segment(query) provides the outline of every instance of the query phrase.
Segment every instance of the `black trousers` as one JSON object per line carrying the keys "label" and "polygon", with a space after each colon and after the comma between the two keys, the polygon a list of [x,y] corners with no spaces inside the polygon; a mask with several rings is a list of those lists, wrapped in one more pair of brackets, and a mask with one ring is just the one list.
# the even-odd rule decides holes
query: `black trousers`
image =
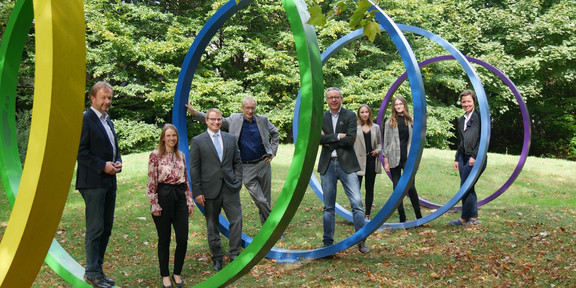
{"label": "black trousers", "polygon": [[181,185],[175,185],[159,183],[157,191],[159,204],[162,209],[161,216],[152,216],[156,226],[158,237],[158,257],[161,275],[163,277],[169,277],[169,255],[171,235],[171,225],[174,229],[176,238],[176,247],[174,259],[174,265],[173,274],[181,275],[187,248],[188,234],[189,229],[188,224],[188,217],[189,217],[186,197],[185,192],[185,186]]}
{"label": "black trousers", "polygon": [[[416,190],[414,181],[409,184],[408,195],[412,205],[415,213],[416,219],[422,218],[417,190]],[[402,173],[404,164],[402,163],[394,168],[390,168],[390,172],[392,177],[393,185],[394,190],[398,183]],[[398,210],[400,222],[406,222],[406,216],[403,203],[403,197],[398,206]]]}
{"label": "black trousers", "polygon": [[[373,205],[374,194],[374,190],[376,175],[375,168],[376,162],[376,158],[370,155],[366,155],[365,188],[365,215],[368,216],[371,214],[371,209]],[[361,189],[361,184],[364,177],[362,176],[358,176],[359,184]]]}

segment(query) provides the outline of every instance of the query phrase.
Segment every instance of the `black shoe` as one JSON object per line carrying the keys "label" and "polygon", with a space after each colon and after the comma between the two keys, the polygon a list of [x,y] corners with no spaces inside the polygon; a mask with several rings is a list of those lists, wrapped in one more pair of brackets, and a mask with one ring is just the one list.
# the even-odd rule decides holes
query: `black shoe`
{"label": "black shoe", "polygon": [[112,287],[111,285],[106,282],[102,276],[98,276],[96,277],[85,277],[86,282],[96,288],[107,288]]}
{"label": "black shoe", "polygon": [[112,279],[107,277],[104,274],[102,277],[106,283],[107,282],[110,286],[115,286],[116,284],[115,280]]}
{"label": "black shoe", "polygon": [[172,275],[172,280],[176,285],[178,287],[184,287],[184,284],[183,279],[181,282],[177,282],[174,277],[174,275]]}
{"label": "black shoe", "polygon": [[215,260],[214,262],[213,269],[216,271],[220,271],[222,268],[222,260]]}
{"label": "black shoe", "polygon": [[361,253],[366,253],[370,252],[370,250],[365,243],[365,241],[360,241],[362,242],[358,243],[358,248]]}

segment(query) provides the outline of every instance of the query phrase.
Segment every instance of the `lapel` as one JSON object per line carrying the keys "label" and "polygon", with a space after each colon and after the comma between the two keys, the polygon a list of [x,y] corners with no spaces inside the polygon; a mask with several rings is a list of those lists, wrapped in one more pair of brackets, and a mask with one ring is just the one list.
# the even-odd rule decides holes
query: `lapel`
{"label": "lapel", "polygon": [[334,131],[334,133],[345,132],[347,132],[345,128],[343,132],[342,129],[342,127],[344,123],[344,117],[346,117],[346,110],[343,108],[341,108],[338,117],[338,121],[336,124],[336,131]]}
{"label": "lapel", "polygon": [[362,146],[360,147],[365,147],[365,143],[364,134],[362,127],[363,126],[358,125],[357,128],[357,136],[356,141],[359,141],[359,144]]}
{"label": "lapel", "polygon": [[253,121],[255,121],[257,125],[258,130],[262,140],[264,141],[261,143],[266,143],[264,127],[265,126],[262,122],[263,119],[259,117],[256,116],[258,115],[253,115]]}
{"label": "lapel", "polygon": [[205,132],[203,137],[202,140],[203,141],[205,146],[209,149],[215,158],[216,159],[218,159],[218,154],[215,147],[210,135],[208,132]]}
{"label": "lapel", "polygon": [[223,151],[222,161],[223,163],[226,158],[227,160],[227,156],[230,155],[229,153],[233,152],[233,149],[230,144],[231,143],[229,140],[230,136],[233,137],[234,141],[238,139],[233,135],[231,134],[227,134],[225,135],[224,133],[220,132],[222,137]]}
{"label": "lapel", "polygon": [[333,128],[332,121],[332,114],[330,110],[328,110],[324,115],[324,121],[325,125],[324,129],[328,132],[325,134],[334,134],[335,132]]}
{"label": "lapel", "polygon": [[[102,135],[107,141],[110,145],[111,150],[112,149],[110,141],[108,137],[108,135],[103,124],[100,120],[95,112],[90,108],[88,110],[88,114],[89,112],[92,119],[96,124],[96,125],[99,129]],[[106,120],[109,121],[111,120]]]}

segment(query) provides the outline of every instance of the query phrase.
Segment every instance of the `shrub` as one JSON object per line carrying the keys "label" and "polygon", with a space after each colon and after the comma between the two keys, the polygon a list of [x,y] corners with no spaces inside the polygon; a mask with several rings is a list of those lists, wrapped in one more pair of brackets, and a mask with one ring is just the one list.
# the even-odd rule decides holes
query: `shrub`
{"label": "shrub", "polygon": [[122,154],[126,154],[149,151],[153,150],[159,138],[161,131],[156,125],[144,123],[145,122],[124,119],[113,120],[115,129],[118,135],[118,142],[119,148]]}
{"label": "shrub", "polygon": [[30,131],[31,122],[32,110],[21,110],[16,113],[16,134],[21,163],[24,164],[28,143]]}

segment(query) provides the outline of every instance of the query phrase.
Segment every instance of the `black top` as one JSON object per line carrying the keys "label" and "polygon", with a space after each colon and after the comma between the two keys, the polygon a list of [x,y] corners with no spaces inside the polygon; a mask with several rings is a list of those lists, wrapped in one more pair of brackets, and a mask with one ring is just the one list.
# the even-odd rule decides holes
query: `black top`
{"label": "black top", "polygon": [[364,132],[365,147],[367,154],[371,154],[370,153],[373,149],[371,145],[371,131],[369,130],[368,132]]}
{"label": "black top", "polygon": [[405,123],[405,119],[404,116],[398,116],[397,119],[399,136],[400,144],[400,164],[403,168],[407,158],[407,150],[409,138],[409,131],[408,127]]}

